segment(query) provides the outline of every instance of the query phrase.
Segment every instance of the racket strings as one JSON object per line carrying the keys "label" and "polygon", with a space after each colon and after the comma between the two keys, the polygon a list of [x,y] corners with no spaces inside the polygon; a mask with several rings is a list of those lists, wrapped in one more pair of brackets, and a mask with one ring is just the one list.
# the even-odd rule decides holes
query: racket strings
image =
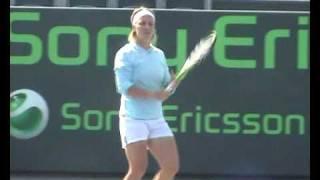
{"label": "racket strings", "polygon": [[207,56],[211,49],[211,47],[215,41],[216,37],[216,33],[214,30],[211,34],[204,38],[200,40],[200,41],[195,47],[192,51],[181,69],[178,73],[176,79],[180,81],[184,78],[187,74],[195,65],[200,64],[201,61]]}

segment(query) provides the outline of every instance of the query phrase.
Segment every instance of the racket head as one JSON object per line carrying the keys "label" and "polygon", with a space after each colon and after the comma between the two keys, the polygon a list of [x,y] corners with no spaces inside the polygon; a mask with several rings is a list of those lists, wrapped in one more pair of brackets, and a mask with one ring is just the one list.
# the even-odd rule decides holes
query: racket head
{"label": "racket head", "polygon": [[202,39],[201,40],[196,46],[189,56],[181,69],[178,73],[176,77],[176,78],[178,81],[182,81],[187,75],[194,67],[202,62],[202,60],[204,60],[209,53],[216,41],[217,34],[215,30],[213,30],[209,35]]}

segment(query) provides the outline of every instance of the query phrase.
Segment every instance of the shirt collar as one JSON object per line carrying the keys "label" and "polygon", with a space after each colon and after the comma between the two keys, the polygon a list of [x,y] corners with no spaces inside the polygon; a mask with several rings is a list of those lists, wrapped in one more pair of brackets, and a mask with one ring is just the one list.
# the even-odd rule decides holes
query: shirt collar
{"label": "shirt collar", "polygon": [[137,43],[136,42],[132,42],[134,48],[140,51],[148,52],[152,52],[154,48],[154,47],[151,43],[150,48],[146,49]]}

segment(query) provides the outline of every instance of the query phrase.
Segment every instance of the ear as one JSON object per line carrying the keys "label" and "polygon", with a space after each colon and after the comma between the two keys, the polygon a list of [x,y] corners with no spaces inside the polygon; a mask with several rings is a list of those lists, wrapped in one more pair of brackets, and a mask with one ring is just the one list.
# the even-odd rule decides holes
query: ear
{"label": "ear", "polygon": [[136,25],[132,25],[132,29],[136,31],[136,27],[137,29]]}
{"label": "ear", "polygon": [[136,28],[133,24],[132,26],[132,30],[135,34],[136,32]]}

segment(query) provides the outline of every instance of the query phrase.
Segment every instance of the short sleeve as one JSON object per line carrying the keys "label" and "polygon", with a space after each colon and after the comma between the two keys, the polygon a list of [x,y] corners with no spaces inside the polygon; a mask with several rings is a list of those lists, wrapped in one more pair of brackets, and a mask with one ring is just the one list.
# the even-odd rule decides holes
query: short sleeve
{"label": "short sleeve", "polygon": [[114,64],[115,81],[116,85],[117,92],[121,94],[126,94],[128,89],[133,85],[132,74],[132,63],[130,63],[130,58],[129,60],[128,54],[123,53],[123,51],[118,51],[116,54]]}

